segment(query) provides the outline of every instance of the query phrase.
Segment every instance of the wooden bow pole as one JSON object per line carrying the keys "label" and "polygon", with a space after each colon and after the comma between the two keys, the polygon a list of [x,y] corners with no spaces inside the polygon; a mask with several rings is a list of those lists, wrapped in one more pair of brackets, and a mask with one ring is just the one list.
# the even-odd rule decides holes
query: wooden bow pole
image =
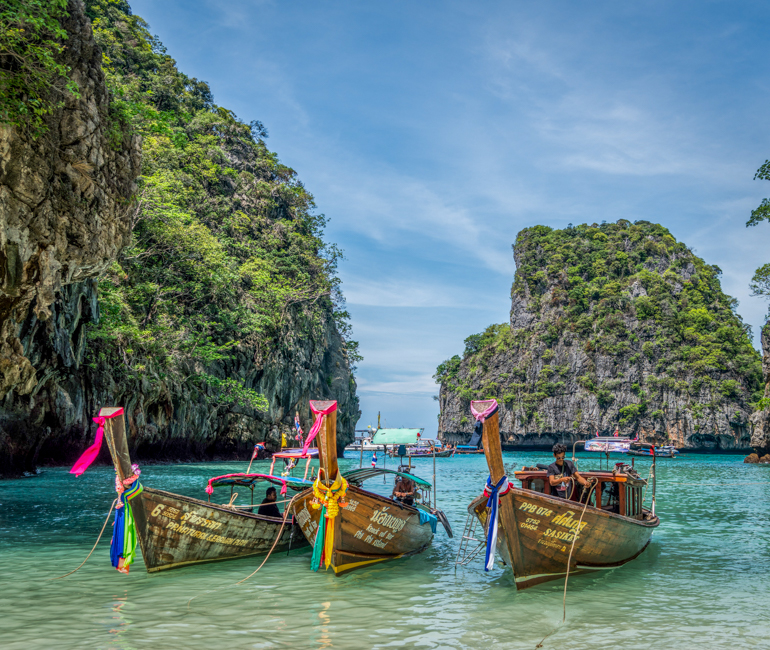
{"label": "wooden bow pole", "polygon": [[[336,425],[337,413],[336,410],[327,415],[316,415],[316,418],[324,418],[321,425],[318,435],[319,462],[323,472],[324,483],[329,487],[334,481],[338,472],[338,462],[336,442]],[[311,402],[314,408],[319,411],[328,409],[334,402],[333,400],[315,400]]]}
{"label": "wooden bow pole", "polygon": [[[499,536],[507,546],[513,566],[514,576],[521,571],[522,563],[517,524],[513,507],[512,496],[508,494],[501,497],[498,515]],[[506,473],[502,457],[502,451],[499,430],[499,413],[495,412],[484,421],[483,426],[482,442],[489,470],[492,483],[496,484]],[[479,410],[483,410],[484,402],[477,402]],[[508,478],[513,481],[513,476]]]}

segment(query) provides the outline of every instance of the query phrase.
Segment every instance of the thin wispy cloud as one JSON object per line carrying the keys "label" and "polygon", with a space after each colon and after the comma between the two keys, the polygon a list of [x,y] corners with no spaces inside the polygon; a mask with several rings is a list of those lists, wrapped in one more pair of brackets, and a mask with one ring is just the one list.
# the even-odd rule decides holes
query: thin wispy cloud
{"label": "thin wispy cloud", "polygon": [[326,237],[343,247],[347,258],[339,270],[363,356],[358,373],[364,423],[372,422],[381,408],[400,415],[392,420],[418,426],[433,426],[437,410],[431,376],[439,362],[462,351],[464,339],[492,323],[507,321],[514,267],[510,248],[519,230],[527,226],[642,219],[662,223],[704,259],[723,268],[723,289],[740,300],[739,312],[757,333],[766,305],[749,295],[748,282],[756,267],[768,260],[769,225],[745,229],[747,215],[770,191],[751,177],[770,153],[770,133],[764,117],[770,94],[770,66],[765,55],[770,6],[759,3],[599,3],[494,1],[476,5],[450,0],[444,5],[405,2],[375,3],[190,0],[132,0],[133,10],[147,19],[186,73],[210,81],[217,103],[232,109],[245,120],[260,119],[270,131],[269,145],[299,176],[329,220]]}

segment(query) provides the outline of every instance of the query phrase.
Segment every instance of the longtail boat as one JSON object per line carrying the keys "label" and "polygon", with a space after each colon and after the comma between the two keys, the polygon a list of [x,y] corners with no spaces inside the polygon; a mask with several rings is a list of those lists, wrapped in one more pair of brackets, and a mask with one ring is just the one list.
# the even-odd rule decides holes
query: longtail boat
{"label": "longtail boat", "polygon": [[618,567],[634,559],[646,548],[660,519],[655,515],[654,486],[651,510],[644,507],[642,491],[646,484],[631,467],[619,462],[614,471],[592,471],[580,472],[593,486],[591,491],[575,489],[569,499],[557,497],[549,482],[546,469],[530,468],[515,472],[515,478],[521,481],[521,487],[513,487],[508,481],[502,459],[497,406],[495,399],[471,402],[471,410],[475,418],[483,424],[483,443],[490,474],[484,494],[469,504],[469,514],[480,521],[486,532],[486,571],[493,567],[495,551],[513,571],[517,590],[562,577],[567,573],[568,558],[570,575]]}
{"label": "longtail boat", "polygon": [[253,512],[258,506],[253,506],[253,490],[255,483],[266,482],[299,492],[312,485],[312,481],[291,477],[279,477],[261,474],[232,474],[211,479],[206,489],[210,499],[214,487],[223,486],[252,488],[252,505],[236,507],[231,496],[230,505],[213,503],[140,485],[138,467],[132,464],[129,455],[122,407],[102,408],[96,421],[99,425],[96,443],[84,453],[71,472],[79,475],[97,457],[102,437],[107,441],[116,473],[116,487],[120,496],[113,539],[113,566],[127,574],[138,541],[147,571],[154,572],[194,564],[238,558],[267,553],[276,541],[275,551],[300,550],[308,545],[298,526],[291,518],[284,524],[283,518],[267,517]]}
{"label": "longtail boat", "polygon": [[665,446],[646,449],[642,448],[636,449],[630,449],[625,452],[627,455],[649,457],[654,455],[657,458],[676,458],[680,452],[672,445],[665,445]]}
{"label": "longtail boat", "polygon": [[[336,439],[336,401],[310,401],[310,408],[317,417],[308,438],[310,442],[317,434],[320,465],[318,476],[312,488],[297,496],[292,508],[304,535],[313,547],[311,568],[316,571],[322,566],[331,567],[336,575],[379,562],[414,555],[429,547],[439,520],[451,536],[451,530],[443,513],[430,505],[430,483],[408,473],[376,468],[365,468],[349,471],[343,476],[338,469]],[[360,487],[365,480],[385,474],[406,478],[415,484],[417,494],[412,505],[370,492]]]}
{"label": "longtail boat", "polygon": [[452,451],[453,455],[460,455],[483,454],[485,450],[469,445],[458,445]]}

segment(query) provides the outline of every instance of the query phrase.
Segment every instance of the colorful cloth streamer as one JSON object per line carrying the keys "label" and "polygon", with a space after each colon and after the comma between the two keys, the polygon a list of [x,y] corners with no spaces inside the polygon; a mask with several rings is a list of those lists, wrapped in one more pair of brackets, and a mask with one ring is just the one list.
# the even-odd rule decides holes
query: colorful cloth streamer
{"label": "colorful cloth streamer", "polygon": [[319,526],[315,538],[311,560],[311,569],[316,573],[323,563],[325,538],[326,520],[326,510],[325,506],[322,506],[319,521]]}
{"label": "colorful cloth streamer", "polygon": [[[487,400],[471,401],[471,412],[476,420],[482,423],[492,415],[498,411],[498,404],[496,400],[492,399],[493,400]],[[477,404],[491,404],[483,411],[479,411],[475,408]]]}
{"label": "colorful cloth streamer", "polygon": [[345,478],[339,472],[333,484],[329,487],[323,484],[318,477],[313,486],[314,500],[310,505],[315,509],[321,508],[321,515],[319,519],[319,527],[314,544],[314,549],[311,561],[311,569],[316,572],[323,562],[327,570],[330,564],[333,551],[334,535],[334,520],[339,514],[340,509],[348,505],[345,500],[348,484]]}
{"label": "colorful cloth streamer", "polygon": [[294,421],[295,427],[296,432],[295,439],[299,441],[300,445],[303,445],[303,439],[304,433],[301,427],[298,413],[295,413],[295,417]]}
{"label": "colorful cloth streamer", "polygon": [[[495,399],[491,400],[471,401],[471,411],[476,421],[473,435],[470,442],[475,448],[480,448],[483,434],[483,424],[485,420],[498,411],[498,403]],[[476,407],[477,404],[490,404],[490,406],[483,411],[478,411]]]}
{"label": "colorful cloth streamer", "polygon": [[315,421],[308,435],[308,437],[303,446],[303,455],[307,453],[311,443],[315,438],[319,431],[323,420],[322,416],[327,415],[337,410],[337,403],[335,400],[327,409],[319,411],[314,408],[312,402],[310,404],[311,411],[319,416]]}
{"label": "colorful cloth streamer", "polygon": [[418,509],[419,517],[421,526],[427,523],[430,524],[431,529],[434,534],[436,533],[437,523],[437,516],[433,514],[426,512],[421,509]]}
{"label": "colorful cloth streamer", "polygon": [[487,480],[484,490],[484,496],[488,496],[487,507],[489,510],[489,514],[485,563],[485,572],[493,568],[498,532],[498,520],[499,498],[510,491],[511,487],[505,474],[496,484],[492,484],[491,475]]}
{"label": "colorful cloth streamer", "polygon": [[116,508],[113,534],[110,552],[112,565],[120,572],[128,574],[130,565],[134,561],[138,536],[130,502],[144,490],[136,474],[125,481],[133,484],[119,494],[119,503]]}
{"label": "colorful cloth streamer", "polygon": [[125,409],[120,408],[115,412],[108,416],[99,416],[92,419],[98,426],[94,444],[86,450],[76,462],[70,472],[78,476],[85,472],[90,465],[97,457],[100,451],[103,438],[104,429],[104,425],[107,419],[113,418],[123,414]]}

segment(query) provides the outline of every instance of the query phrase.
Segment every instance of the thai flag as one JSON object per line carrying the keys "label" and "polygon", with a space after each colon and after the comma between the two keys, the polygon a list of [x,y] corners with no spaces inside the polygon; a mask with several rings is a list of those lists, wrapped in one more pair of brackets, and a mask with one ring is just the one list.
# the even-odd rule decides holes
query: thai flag
{"label": "thai flag", "polygon": [[377,463],[377,459],[376,452],[374,452],[372,458],[371,464],[373,468],[376,467]]}

